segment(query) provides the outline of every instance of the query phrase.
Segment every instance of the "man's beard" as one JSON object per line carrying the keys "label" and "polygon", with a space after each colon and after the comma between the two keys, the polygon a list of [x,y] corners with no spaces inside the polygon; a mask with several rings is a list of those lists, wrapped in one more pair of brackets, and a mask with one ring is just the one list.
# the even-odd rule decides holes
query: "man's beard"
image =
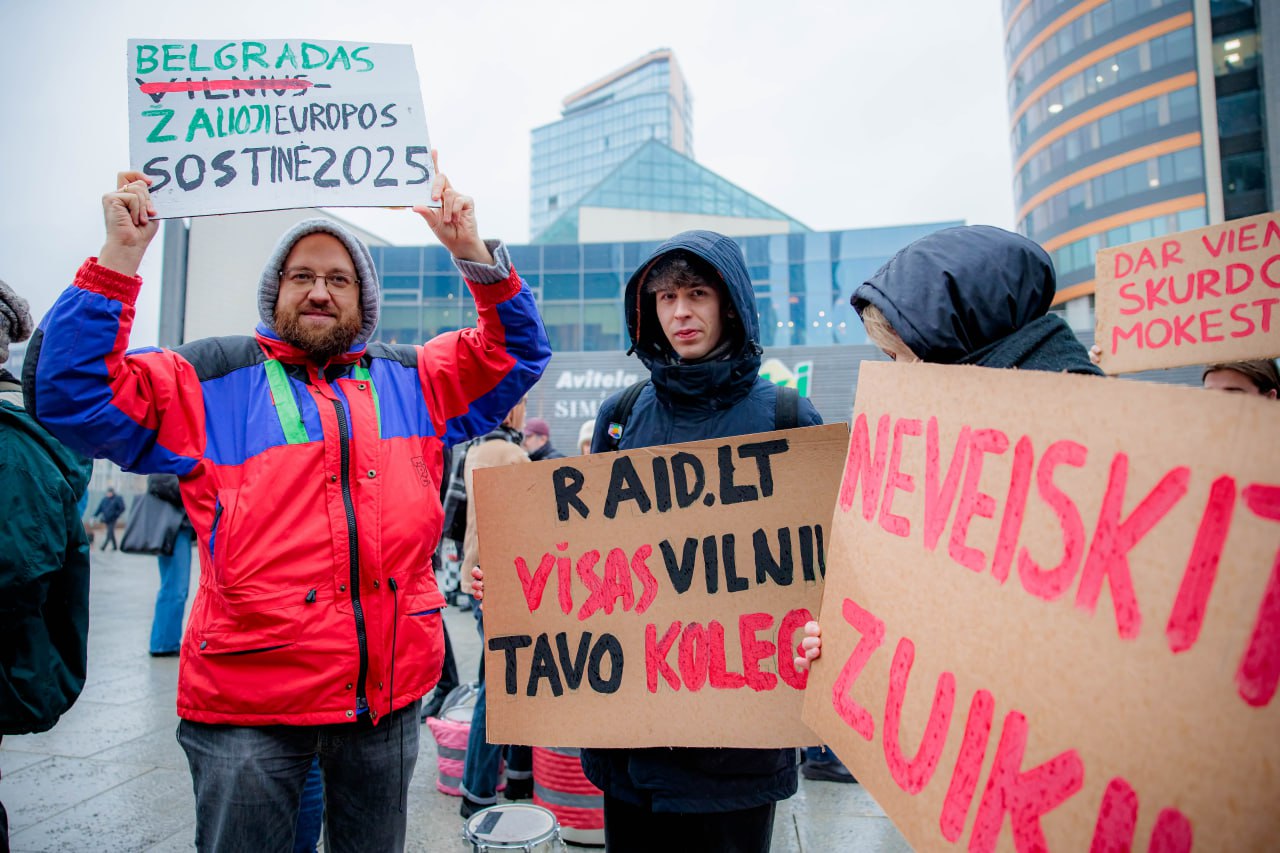
{"label": "man's beard", "polygon": [[309,306],[304,305],[292,312],[283,311],[277,306],[275,321],[276,331],[281,339],[305,352],[313,361],[322,364],[350,349],[362,328],[362,320],[359,310],[349,312],[347,316],[337,315],[335,323],[325,328],[310,327],[303,323],[302,311]]}

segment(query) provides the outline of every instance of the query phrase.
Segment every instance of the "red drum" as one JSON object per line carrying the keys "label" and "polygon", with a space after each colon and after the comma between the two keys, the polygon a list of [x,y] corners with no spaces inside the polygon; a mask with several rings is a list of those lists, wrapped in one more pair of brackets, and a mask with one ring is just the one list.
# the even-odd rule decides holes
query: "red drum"
{"label": "red drum", "polygon": [[582,773],[578,748],[553,748],[533,747],[534,803],[551,811],[559,821],[561,839],[576,845],[599,847],[604,846],[603,794]]}

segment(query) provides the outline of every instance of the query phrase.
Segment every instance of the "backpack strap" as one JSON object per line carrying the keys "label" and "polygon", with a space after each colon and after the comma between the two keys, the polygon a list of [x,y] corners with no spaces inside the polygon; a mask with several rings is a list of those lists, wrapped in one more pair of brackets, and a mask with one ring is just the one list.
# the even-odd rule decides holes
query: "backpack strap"
{"label": "backpack strap", "polygon": [[798,416],[799,400],[799,395],[796,389],[783,386],[777,386],[777,395],[775,405],[775,430],[786,430],[796,428],[799,424]]}
{"label": "backpack strap", "polygon": [[650,380],[646,378],[629,386],[621,395],[612,413],[607,433],[611,450],[618,450],[625,427],[636,401]]}

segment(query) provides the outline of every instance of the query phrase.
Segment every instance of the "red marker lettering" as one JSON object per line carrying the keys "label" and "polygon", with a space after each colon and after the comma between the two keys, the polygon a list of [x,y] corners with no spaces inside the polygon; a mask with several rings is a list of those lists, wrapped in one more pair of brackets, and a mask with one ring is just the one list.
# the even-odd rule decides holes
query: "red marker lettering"
{"label": "red marker lettering", "polygon": [[992,519],[996,504],[992,496],[978,491],[983,465],[983,453],[1003,454],[1008,448],[1008,438],[1002,431],[991,429],[979,429],[972,434],[968,466],[966,470],[949,546],[948,553],[958,563],[976,572],[983,572],[986,556],[983,552],[965,544],[970,522],[975,515]]}
{"label": "red marker lettering", "polygon": [[[1254,629],[1236,675],[1236,681],[1239,693],[1248,704],[1255,707],[1266,706],[1274,696],[1280,677],[1280,551],[1278,551],[1258,612]],[[1253,513],[1269,520],[1280,520],[1280,486],[1254,484],[1245,488],[1243,492],[1245,503]]]}
{"label": "red marker lettering", "polygon": [[551,570],[555,564],[555,557],[551,554],[544,554],[538,566],[531,575],[527,563],[523,557],[515,556],[515,568],[522,587],[529,611],[533,612],[539,608]]}
{"label": "red marker lettering", "polygon": [[678,655],[678,664],[684,684],[691,692],[698,692],[707,680],[709,661],[708,634],[706,630],[700,623],[689,623],[681,636]]}
{"label": "red marker lettering", "polygon": [[763,671],[759,668],[760,660],[774,656],[777,646],[771,641],[757,639],[757,631],[766,630],[774,624],[773,615],[766,613],[752,613],[739,616],[739,637],[743,660],[743,674],[746,685],[756,692],[772,690],[776,686],[778,678],[774,673]]}
{"label": "red marker lettering", "polygon": [[904,436],[919,436],[921,432],[921,420],[902,418],[895,423],[889,470],[878,522],[885,531],[903,538],[910,536],[910,524],[907,518],[893,514],[891,510],[895,490],[910,492],[914,491],[914,478],[901,472],[900,468]]}
{"label": "red marker lettering", "polygon": [[1089,853],[1130,853],[1132,846],[1138,811],[1138,796],[1126,780],[1118,777],[1110,781],[1104,793]]}
{"label": "red marker lettering", "polygon": [[994,698],[990,692],[979,688],[975,693],[971,702],[964,733],[949,787],[944,802],[940,818],[941,833],[947,840],[954,843],[962,836],[968,813],[982,769],[993,720]]}
{"label": "red marker lettering", "polygon": [[643,614],[656,598],[658,587],[657,581],[645,562],[652,553],[652,547],[646,544],[639,547],[631,559],[631,571],[640,578],[642,585],[642,595],[635,608],[635,614]]}
{"label": "red marker lettering", "polygon": [[1083,555],[1086,538],[1083,521],[1074,502],[1056,486],[1053,480],[1054,468],[1061,463],[1081,469],[1087,461],[1087,448],[1071,441],[1059,441],[1047,447],[1037,471],[1037,488],[1041,497],[1057,516],[1063,533],[1063,555],[1058,565],[1050,570],[1042,568],[1025,547],[1019,551],[1018,570],[1024,587],[1028,592],[1047,601],[1056,600],[1073,583]]}
{"label": "red marker lettering", "polygon": [[658,688],[658,679],[659,673],[673,690],[680,690],[680,681],[667,662],[667,656],[680,633],[681,622],[675,621],[670,626],[659,643],[657,639],[655,625],[650,623],[645,626],[645,651],[647,687],[650,693],[656,693]]}
{"label": "red marker lettering", "polygon": [[1161,811],[1152,830],[1151,840],[1148,849],[1149,853],[1191,853],[1193,842],[1192,826],[1185,816],[1175,809],[1168,808]]}
{"label": "red marker lettering", "polygon": [[880,417],[877,427],[876,444],[873,460],[869,444],[869,433],[865,414],[860,414],[855,421],[852,433],[850,447],[839,495],[839,505],[842,511],[849,512],[853,504],[855,490],[860,478],[862,482],[862,512],[865,520],[872,521],[876,508],[876,499],[880,491],[888,442],[890,418],[887,414]]}
{"label": "red marker lettering", "polygon": [[802,654],[800,645],[795,642],[795,635],[809,621],[813,620],[812,614],[805,608],[790,610],[783,618],[781,622],[777,647],[778,659],[778,675],[790,686],[800,691],[806,688],[809,671],[796,669],[793,658]]}
{"label": "red marker lettering", "polygon": [[1076,601],[1077,607],[1092,613],[1095,609],[1104,578],[1108,580],[1110,593],[1114,605],[1119,637],[1131,639],[1138,635],[1141,625],[1141,616],[1132,583],[1127,554],[1169,511],[1186,493],[1190,471],[1184,466],[1170,470],[1124,521],[1120,520],[1128,474],[1128,455],[1120,451],[1113,460],[1107,486],[1091,546],[1084,565]]}
{"label": "red marker lettering", "polygon": [[712,687],[718,689],[739,689],[747,683],[743,673],[731,672],[727,671],[725,637],[723,625],[716,620],[712,620],[709,625],[710,640],[709,659],[709,680]]}
{"label": "red marker lettering", "polygon": [[1223,548],[1230,529],[1236,498],[1236,486],[1233,477],[1223,475],[1213,483],[1176,599],[1167,624],[1166,633],[1170,650],[1175,653],[1185,652],[1194,646],[1203,624],[1208,600],[1214,584]]}
{"label": "red marker lettering", "polygon": [[1030,770],[1021,771],[1028,730],[1025,715],[1012,710],[1006,717],[987,787],[979,806],[969,844],[969,851],[994,851],[1006,812],[1011,820],[1015,847],[1019,852],[1048,850],[1039,817],[1054,809],[1081,789],[1085,772],[1082,761],[1074,750],[1067,751]]}
{"label": "red marker lettering", "polygon": [[900,726],[904,699],[914,657],[914,643],[905,637],[900,640],[891,665],[885,711],[883,739],[883,750],[891,775],[902,790],[911,795],[917,794],[927,786],[933,777],[945,743],[954,707],[956,686],[954,673],[944,671],[940,674],[922,741],[914,758],[908,761],[903,754],[900,743]]}
{"label": "red marker lettering", "polygon": [[1007,578],[1024,517],[1034,454],[1030,438],[1023,435],[1016,444],[1011,474],[1011,482],[995,550],[992,560],[992,576],[1003,584]]}
{"label": "red marker lettering", "polygon": [[959,434],[947,470],[945,478],[940,487],[938,481],[940,453],[937,417],[931,417],[928,422],[926,440],[926,457],[924,499],[924,544],[927,549],[934,550],[949,517],[963,465],[964,458],[968,454],[970,441],[970,427],[964,425]]}
{"label": "red marker lettering", "polygon": [[629,562],[625,552],[619,548],[612,548],[606,556],[606,561],[604,581],[601,587],[602,606],[605,614],[612,614],[618,599],[622,598],[622,611],[630,610],[634,605],[634,597],[629,570]]}
{"label": "red marker lettering", "polygon": [[589,593],[578,613],[577,617],[581,622],[605,605],[604,581],[592,570],[600,558],[600,551],[592,550],[583,554],[577,561],[577,574],[588,589]]}
{"label": "red marker lettering", "polygon": [[845,620],[862,635],[834,683],[832,695],[833,707],[846,724],[868,741],[874,736],[874,722],[869,712],[854,700],[850,694],[851,687],[862,671],[871,655],[883,643],[885,632],[885,623],[847,598],[843,600],[842,611]]}

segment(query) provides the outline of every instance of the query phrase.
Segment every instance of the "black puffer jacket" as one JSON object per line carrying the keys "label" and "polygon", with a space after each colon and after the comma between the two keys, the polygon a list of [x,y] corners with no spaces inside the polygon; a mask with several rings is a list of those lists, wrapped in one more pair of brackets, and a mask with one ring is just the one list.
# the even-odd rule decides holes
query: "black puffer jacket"
{"label": "black puffer jacket", "polygon": [[[618,444],[621,450],[774,430],[777,386],[758,376],[761,350],[753,289],[738,245],[722,235],[706,231],[689,231],[671,238],[640,266],[627,284],[628,328],[635,353],[649,370],[652,382],[637,399]],[[718,812],[750,808],[790,797],[797,789],[795,749],[733,749],[653,748],[626,750],[583,749],[582,764],[588,778],[610,796],[661,812]],[[641,293],[644,274],[662,254],[684,249],[710,263],[720,274],[730,294],[738,321],[725,328],[735,344],[723,359],[683,364],[673,355],[658,324],[654,296]],[[620,394],[605,400],[597,417],[591,452],[614,449],[606,431]],[[799,425],[819,425],[822,420],[808,399],[800,399]]]}
{"label": "black puffer jacket", "polygon": [[990,226],[965,226],[941,230],[915,241],[900,251],[856,290],[850,302],[860,315],[867,304],[876,306],[911,350],[925,362],[1101,374],[1061,317],[1047,313],[1055,296],[1055,275],[1050,258],[1041,247],[1025,237]]}

